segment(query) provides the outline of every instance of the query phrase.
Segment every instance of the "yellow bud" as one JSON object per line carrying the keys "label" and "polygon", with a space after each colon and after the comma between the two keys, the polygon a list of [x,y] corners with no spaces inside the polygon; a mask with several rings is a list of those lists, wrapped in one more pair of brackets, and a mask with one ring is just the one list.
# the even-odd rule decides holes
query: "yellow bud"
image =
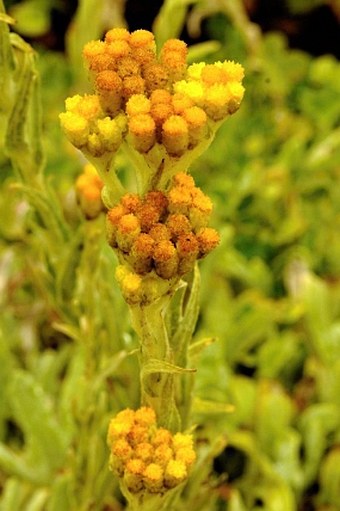
{"label": "yellow bud", "polygon": [[149,94],[153,91],[159,89],[165,88],[168,86],[169,76],[167,70],[160,64],[154,63],[145,66],[143,72],[143,76],[145,80],[146,88]]}
{"label": "yellow bud", "polygon": [[79,148],[83,147],[86,143],[88,139],[89,133],[89,126],[87,120],[78,114],[71,112],[67,112],[59,114],[61,125],[67,137],[70,141],[75,147]]}
{"label": "yellow bud", "polygon": [[187,234],[191,231],[192,227],[188,218],[183,214],[178,213],[176,214],[170,214],[167,219],[166,224],[168,230],[173,241],[177,240],[179,236]]}
{"label": "yellow bud", "polygon": [[204,227],[198,231],[197,236],[197,240],[199,244],[200,257],[204,257],[206,255],[218,246],[220,239],[218,234],[216,230],[208,227]]}
{"label": "yellow bud", "polygon": [[176,249],[170,241],[166,240],[160,240],[156,245],[153,256],[155,267],[156,272],[160,277],[164,279],[168,279],[173,277],[177,274],[178,264],[178,257]]}
{"label": "yellow bud", "polygon": [[116,40],[107,44],[106,45],[106,51],[110,58],[116,61],[124,57],[127,57],[130,53],[130,47],[127,41],[121,40]]}
{"label": "yellow bud", "polygon": [[128,101],[131,96],[139,94],[143,94],[145,89],[145,82],[144,80],[141,76],[137,75],[133,75],[131,76],[127,76],[123,79],[122,90],[122,94],[125,101]]}
{"label": "yellow bud", "polygon": [[140,223],[137,217],[133,214],[129,213],[122,216],[118,223],[116,235],[116,238],[118,246],[123,252],[129,252],[130,249],[133,243],[137,238],[141,231]]}
{"label": "yellow bud", "polygon": [[151,104],[150,100],[144,95],[142,94],[135,94],[130,97],[126,105],[126,112],[130,117],[141,114],[147,114],[150,112]]}
{"label": "yellow bud", "polygon": [[179,432],[173,436],[173,447],[175,451],[175,452],[179,449],[184,447],[187,448],[193,448],[193,439],[192,435]]}
{"label": "yellow bud", "polygon": [[228,84],[228,88],[230,97],[228,104],[228,110],[229,114],[231,114],[235,113],[238,109],[243,98],[245,90],[241,83],[235,82],[231,82]]}
{"label": "yellow bud", "polygon": [[187,470],[185,465],[182,461],[176,460],[170,460],[166,468],[164,475],[164,482],[167,488],[171,488],[175,487],[186,479],[188,475]]}
{"label": "yellow bud", "polygon": [[193,230],[197,231],[208,224],[212,211],[213,207],[212,203],[209,197],[202,192],[199,188],[196,188],[193,193],[193,200],[192,205],[190,209],[189,216],[190,220]]}
{"label": "yellow bud", "polygon": [[76,112],[89,121],[91,121],[97,118],[102,114],[101,106],[100,105],[99,98],[95,95],[86,95],[83,97],[81,97],[75,109]]}
{"label": "yellow bud", "polygon": [[195,104],[199,106],[202,104],[205,94],[205,90],[202,84],[193,80],[188,81],[182,80],[174,84],[174,90],[176,93],[180,93],[185,95],[189,97]]}
{"label": "yellow bud", "polygon": [[67,98],[66,97],[65,104],[66,110],[71,112],[75,112],[80,113],[78,112],[77,111],[78,107],[82,100],[82,96],[78,94]]}
{"label": "yellow bud", "polygon": [[95,87],[97,92],[99,96],[100,103],[104,111],[111,115],[115,115],[120,108],[122,100],[122,81],[118,74],[114,71],[109,70],[105,70],[98,73],[96,77],[95,83]]}
{"label": "yellow bud", "polygon": [[156,126],[154,121],[150,114],[139,114],[130,118],[128,126],[132,144],[135,149],[140,152],[144,153],[149,151],[153,146],[156,140]]}
{"label": "yellow bud", "polygon": [[190,233],[180,235],[176,243],[176,247],[179,258],[179,265],[178,270],[181,275],[183,275],[191,271],[197,258],[199,250],[199,246],[194,234],[189,232]]}
{"label": "yellow bud", "polygon": [[88,137],[87,149],[92,156],[97,157],[101,157],[105,152],[105,150],[102,142],[98,134],[94,133],[91,133]]}
{"label": "yellow bud", "polygon": [[184,172],[179,172],[174,176],[172,181],[174,186],[174,187],[178,186],[186,188],[186,189],[191,191],[195,188],[195,184],[194,180],[192,176]]}
{"label": "yellow bud", "polygon": [[168,153],[173,156],[180,156],[187,150],[189,142],[189,137],[188,126],[185,120],[181,116],[175,115],[171,115],[164,123],[162,129],[162,141]]}
{"label": "yellow bud", "polygon": [[146,442],[140,442],[136,447],[134,451],[136,457],[140,459],[146,463],[150,462],[153,456],[154,451],[153,447],[150,443]]}
{"label": "yellow bud", "polygon": [[133,419],[128,416],[120,416],[118,415],[110,421],[108,432],[108,443],[111,448],[116,440],[121,437],[125,437],[130,431],[133,425]]}
{"label": "yellow bud", "polygon": [[116,67],[118,75],[123,79],[128,76],[131,76],[140,74],[140,65],[132,55],[127,55],[129,56],[121,57],[117,62]]}
{"label": "yellow bud", "polygon": [[194,104],[193,100],[186,95],[186,94],[178,92],[179,93],[175,93],[172,97],[172,103],[175,115],[176,114],[182,114],[183,111],[187,109],[193,106],[194,106]]}
{"label": "yellow bud", "polygon": [[152,439],[152,443],[154,446],[165,445],[171,446],[172,442],[172,435],[170,431],[164,428],[158,428],[155,432]]}
{"label": "yellow bud", "polygon": [[96,63],[97,59],[105,53],[105,46],[104,42],[96,40],[97,41],[91,41],[85,44],[84,48],[83,49],[83,56],[89,68],[92,69],[96,67]]}
{"label": "yellow bud", "polygon": [[135,421],[139,424],[145,426],[150,426],[155,424],[156,422],[156,415],[154,410],[150,407],[143,406],[136,410],[135,415]]}
{"label": "yellow bud", "polygon": [[181,461],[184,463],[187,469],[193,465],[193,464],[196,460],[196,454],[193,448],[191,447],[181,447],[177,449],[176,454],[176,460]]}
{"label": "yellow bud", "polygon": [[159,103],[163,103],[170,104],[172,99],[172,97],[168,90],[162,89],[156,89],[151,93],[150,100],[152,105],[158,104]]}
{"label": "yellow bud", "polygon": [[136,493],[140,492],[143,488],[143,474],[145,469],[145,465],[143,461],[137,458],[135,458],[128,461],[125,468],[124,475],[124,481],[127,487],[131,493]]}
{"label": "yellow bud", "polygon": [[84,171],[76,180],[75,187],[77,196],[81,209],[86,217],[91,219],[96,218],[103,209],[103,204],[101,198],[101,192],[103,184],[95,169],[92,165],[89,164],[85,166]]}
{"label": "yellow bud", "polygon": [[215,84],[207,88],[206,93],[204,99],[204,103],[203,107],[206,112],[211,119],[215,121],[219,121],[228,115],[228,106],[230,98],[231,98],[228,85],[220,84]]}
{"label": "yellow bud", "polygon": [[192,204],[192,197],[189,189],[184,187],[176,186],[170,190],[168,195],[169,203],[168,209],[170,213],[175,213],[175,214],[179,213],[184,215],[189,214],[190,208]]}
{"label": "yellow bud", "polygon": [[162,467],[165,468],[168,463],[173,457],[173,451],[170,446],[166,444],[162,444],[158,446],[157,446],[155,450],[154,451],[154,461]]}
{"label": "yellow bud", "polygon": [[222,68],[217,66],[214,64],[208,64],[202,69],[201,78],[205,84],[209,86],[211,85],[220,83],[221,84],[226,83],[228,79]]}
{"label": "yellow bud", "polygon": [[143,474],[144,484],[145,488],[151,493],[155,493],[159,492],[162,488],[163,484],[163,470],[160,465],[154,463],[150,463],[145,469]]}
{"label": "yellow bud", "polygon": [[187,108],[183,111],[182,116],[186,122],[188,126],[189,132],[189,144],[194,147],[198,143],[203,140],[207,133],[207,116],[203,109],[196,106],[191,106],[193,107]]}
{"label": "yellow bud", "polygon": [[101,142],[105,151],[112,152],[117,151],[122,141],[121,132],[114,119],[108,117],[98,120],[96,126],[98,131],[98,135]]}
{"label": "yellow bud", "polygon": [[129,41],[130,35],[127,29],[119,27],[118,28],[114,28],[105,33],[105,40],[107,43],[111,43],[114,41],[122,40],[125,41]]}
{"label": "yellow bud", "polygon": [[244,69],[242,65],[238,63],[236,63],[233,61],[227,60],[223,62],[218,62],[217,61],[216,66],[220,66],[227,77],[228,81],[235,81],[240,82],[244,77]]}
{"label": "yellow bud", "polygon": [[128,438],[130,443],[134,448],[141,443],[144,443],[149,441],[149,428],[147,425],[143,425],[136,423],[135,423],[133,427],[129,433]]}
{"label": "yellow bud", "polygon": [[111,449],[112,454],[122,460],[126,460],[130,458],[132,454],[132,449],[127,440],[123,437],[119,438],[117,438],[113,443]]}
{"label": "yellow bud", "polygon": [[206,65],[203,61],[199,63],[195,63],[188,66],[187,71],[187,78],[190,80],[194,80],[198,81],[201,80],[202,71]]}
{"label": "yellow bud", "polygon": [[152,32],[145,30],[141,29],[135,31],[130,34],[130,40],[129,38],[130,45],[133,49],[138,48],[147,48],[153,50],[155,50],[155,43],[154,36]]}
{"label": "yellow bud", "polygon": [[116,270],[116,278],[121,288],[123,296],[127,302],[132,305],[140,302],[142,297],[142,281],[140,276],[135,273],[130,272],[125,266],[119,265]]}

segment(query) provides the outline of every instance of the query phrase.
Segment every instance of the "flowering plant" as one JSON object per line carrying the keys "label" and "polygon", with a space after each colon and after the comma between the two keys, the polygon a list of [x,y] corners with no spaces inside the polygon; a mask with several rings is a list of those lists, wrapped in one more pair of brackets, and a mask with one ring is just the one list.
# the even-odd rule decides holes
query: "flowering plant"
{"label": "flowering plant", "polygon": [[[241,82],[244,75],[242,65],[229,61],[208,65],[201,63],[186,66],[187,46],[179,39],[168,39],[157,56],[154,35],[144,29],[129,33],[126,29],[114,28],[106,33],[104,41],[91,41],[84,46],[83,54],[96,94],[70,97],[66,101],[66,112],[60,115],[61,125],[72,144],[81,151],[97,170],[103,182],[102,197],[107,210],[106,232],[109,245],[115,250],[119,263],[116,272],[116,278],[130,310],[132,324],[141,341],[139,354],[142,406],[139,412],[156,414],[152,417],[169,434],[189,427],[192,393],[185,380],[195,369],[190,367],[188,354],[197,314],[198,273],[197,262],[218,245],[219,237],[215,230],[207,226],[213,205],[187,172],[190,164],[208,147],[219,125],[239,108],[244,92]],[[153,440],[146,433],[132,443],[113,432],[115,427],[127,428],[127,434],[135,437],[131,411],[112,421],[109,433],[113,469],[122,479],[122,487],[129,502],[133,505],[134,494],[139,494],[139,505],[148,510],[161,505],[154,498],[145,500],[145,494],[152,493],[166,494],[165,506],[173,493],[168,491],[186,478],[188,469],[194,460],[193,451],[184,458],[178,452],[166,454],[162,446],[161,463],[144,463],[152,459]],[[125,189],[115,169],[115,155],[122,145],[135,167],[135,192]],[[98,189],[88,172],[77,181],[81,204],[89,217],[98,209],[98,194],[89,191]],[[179,292],[189,305],[180,302],[176,315],[172,303]],[[193,272],[194,277],[190,287],[186,276]],[[172,448],[167,442],[166,453]],[[123,422],[127,414],[128,426]],[[184,375],[184,381],[179,380],[179,375]]]}

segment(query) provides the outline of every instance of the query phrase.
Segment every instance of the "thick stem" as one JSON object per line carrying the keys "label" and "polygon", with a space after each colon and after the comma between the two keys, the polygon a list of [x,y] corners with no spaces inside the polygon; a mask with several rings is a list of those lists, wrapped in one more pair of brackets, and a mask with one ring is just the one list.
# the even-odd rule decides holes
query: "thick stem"
{"label": "thick stem", "polygon": [[159,425],[174,431],[180,430],[180,421],[175,399],[175,375],[169,371],[166,364],[173,364],[173,357],[169,342],[168,334],[165,322],[165,313],[172,295],[168,295],[148,305],[130,307],[133,327],[138,335],[140,340],[140,364],[141,386],[141,399],[143,405],[151,406],[155,410]]}

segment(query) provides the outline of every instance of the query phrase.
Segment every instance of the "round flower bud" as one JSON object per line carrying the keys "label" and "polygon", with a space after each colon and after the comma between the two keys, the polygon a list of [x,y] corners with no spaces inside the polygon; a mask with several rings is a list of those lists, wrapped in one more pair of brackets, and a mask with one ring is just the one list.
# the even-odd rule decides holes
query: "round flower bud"
{"label": "round flower bud", "polygon": [[188,126],[185,120],[180,116],[176,115],[172,115],[164,122],[162,130],[162,142],[170,156],[180,156],[187,150],[189,142],[189,137]]}

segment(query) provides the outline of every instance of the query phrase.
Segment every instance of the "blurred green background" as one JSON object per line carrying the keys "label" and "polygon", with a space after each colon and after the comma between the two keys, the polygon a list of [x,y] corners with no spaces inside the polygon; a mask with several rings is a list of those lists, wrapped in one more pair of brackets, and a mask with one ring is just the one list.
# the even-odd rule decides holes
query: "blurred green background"
{"label": "blurred green background", "polygon": [[[7,65],[8,32],[2,31],[0,66],[2,70],[0,181],[0,511],[117,511],[125,507],[116,483],[108,471],[105,438],[109,416],[127,406],[138,407],[139,392],[137,360],[133,352],[137,345],[125,307],[114,280],[115,259],[104,239],[103,217],[91,222],[84,220],[74,198],[73,183],[85,164],[62,135],[57,118],[66,96],[91,90],[81,60],[82,45],[114,26],[153,29],[160,45],[169,37],[182,37],[190,44],[189,61],[235,59],[246,68],[246,96],[239,112],[224,123],[209,150],[201,156],[192,169],[196,182],[215,202],[213,225],[221,232],[221,246],[202,263],[201,309],[195,339],[208,346],[193,361],[198,369],[195,388],[198,397],[216,404],[197,412],[194,418],[201,460],[193,481],[177,508],[213,511],[340,511],[340,96],[339,33],[340,6],[337,0],[236,1],[170,0],[159,2],[28,0],[20,2],[5,2],[7,13],[17,21],[11,28],[35,48],[34,55],[12,38],[16,64]],[[40,83],[40,87],[29,91],[26,102],[20,103],[23,70],[37,66],[28,83]],[[32,144],[25,147],[19,126],[14,115],[28,122]],[[116,163],[123,176],[127,171],[127,163],[122,154]],[[223,404],[234,404],[234,412],[226,415]]]}

